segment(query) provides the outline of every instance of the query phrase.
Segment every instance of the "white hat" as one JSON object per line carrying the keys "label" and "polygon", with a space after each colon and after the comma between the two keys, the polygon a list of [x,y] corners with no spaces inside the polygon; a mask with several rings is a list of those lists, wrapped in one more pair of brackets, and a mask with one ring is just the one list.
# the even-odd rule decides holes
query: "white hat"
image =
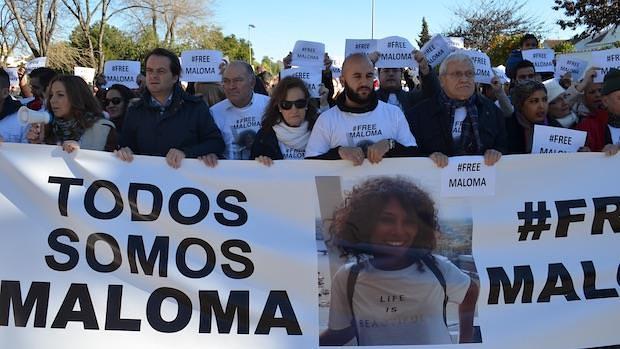
{"label": "white hat", "polygon": [[565,92],[565,89],[559,84],[558,80],[554,79],[550,79],[543,82],[543,83],[547,91],[547,100],[550,102],[559,97]]}

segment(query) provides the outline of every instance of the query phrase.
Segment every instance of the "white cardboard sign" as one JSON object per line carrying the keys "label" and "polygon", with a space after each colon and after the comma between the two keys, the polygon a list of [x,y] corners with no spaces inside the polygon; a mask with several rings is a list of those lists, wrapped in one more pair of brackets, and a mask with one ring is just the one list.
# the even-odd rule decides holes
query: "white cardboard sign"
{"label": "white cardboard sign", "polygon": [[620,69],[620,48],[611,49],[600,51],[596,51],[592,52],[592,62],[594,66],[601,68],[601,71],[598,71],[596,76],[594,79],[594,83],[599,83],[603,82],[604,78],[608,71],[612,68]]}
{"label": "white cardboard sign", "polygon": [[47,57],[36,57],[38,58],[33,58],[33,59],[26,63],[26,69],[27,73],[29,73],[36,68],[45,67],[47,66]]}
{"label": "white cardboard sign", "polygon": [[562,55],[557,57],[556,62],[555,78],[558,79],[565,75],[566,73],[570,72],[573,81],[578,81],[583,75],[587,67],[588,63],[586,60],[581,59],[567,55]]}
{"label": "white cardboard sign", "polygon": [[299,78],[304,81],[310,93],[310,96],[314,98],[319,98],[319,90],[321,82],[322,74],[321,68],[317,67],[295,67],[281,71],[281,78],[289,76],[293,76]]}
{"label": "white cardboard sign", "polygon": [[495,186],[496,170],[495,166],[485,166],[483,156],[460,156],[460,157],[451,157],[449,163],[445,168],[441,170],[441,197],[463,197],[486,196],[491,196],[495,195]]}
{"label": "white cardboard sign", "polygon": [[377,40],[371,39],[345,39],[345,58],[354,53],[360,53],[369,54],[377,50]]}
{"label": "white cardboard sign", "polygon": [[395,36],[390,36],[377,41],[377,51],[381,54],[375,65],[378,68],[392,68],[417,67],[418,65],[413,56],[412,51],[416,48],[406,38]]}
{"label": "white cardboard sign", "polygon": [[325,44],[317,42],[304,41],[299,40],[295,44],[292,54],[292,65],[300,67],[313,66],[323,67],[324,65]]}
{"label": "white cardboard sign", "polygon": [[115,84],[120,84],[132,89],[136,89],[139,87],[136,81],[136,77],[140,74],[140,62],[138,61],[113,60],[105,62],[104,73],[107,83],[105,87],[109,87]]}
{"label": "white cardboard sign", "polygon": [[461,49],[465,49],[464,42],[464,38],[462,37],[446,37],[446,40],[451,47],[452,47],[453,51],[456,50]]}
{"label": "white cardboard sign", "polygon": [[423,52],[429,63],[432,67],[436,67],[438,65],[452,52],[452,48],[446,40],[439,34],[435,34],[421,49],[422,53]]}
{"label": "white cardboard sign", "polygon": [[78,66],[74,67],[74,75],[80,77],[85,80],[88,84],[93,84],[96,72],[97,71],[93,68],[85,67],[76,67]]}
{"label": "white cardboard sign", "polygon": [[535,125],[532,149],[532,153],[572,153],[577,152],[579,148],[584,146],[586,139],[587,132],[564,128],[539,125]]}
{"label": "white cardboard sign", "polygon": [[220,82],[222,78],[220,72],[219,66],[222,61],[222,52],[217,50],[193,50],[191,51],[183,51],[181,57],[182,67],[181,80],[195,82]]}
{"label": "white cardboard sign", "polygon": [[493,76],[493,72],[491,64],[490,59],[486,53],[478,51],[468,50],[459,51],[469,56],[474,66],[475,80],[477,83],[481,83],[490,84]]}
{"label": "white cardboard sign", "polygon": [[555,52],[551,49],[533,49],[531,50],[525,50],[521,52],[524,60],[527,60],[533,63],[535,68],[535,71],[539,73],[544,72],[555,72],[554,64]]}

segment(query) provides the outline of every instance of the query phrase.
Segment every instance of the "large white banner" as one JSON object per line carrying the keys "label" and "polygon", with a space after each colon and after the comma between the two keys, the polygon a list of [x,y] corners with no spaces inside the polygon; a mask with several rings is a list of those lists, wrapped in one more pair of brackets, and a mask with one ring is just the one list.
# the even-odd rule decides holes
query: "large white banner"
{"label": "large white banner", "polygon": [[[620,169],[620,158],[593,153],[504,156],[493,168],[494,183],[485,183],[487,196],[451,197],[442,195],[442,171],[427,158],[385,159],[378,165],[351,166],[348,161],[277,161],[269,168],[252,161],[221,161],[214,170],[193,159],[185,159],[180,170],[169,169],[164,158],[137,156],[132,163],[123,163],[109,153],[82,150],[68,155],[55,146],[0,144],[0,216],[3,231],[0,249],[0,344],[4,348],[202,347],[315,348],[322,344],[356,343],[384,348],[399,343],[398,348],[452,348],[460,340],[478,340],[482,343],[458,345],[464,348],[522,348],[526,337],[528,346],[544,348],[585,348],[620,344],[619,260],[620,236],[620,192],[615,175]],[[453,190],[471,191],[485,176],[480,158],[453,158],[457,172],[470,173],[449,184]],[[347,278],[350,269],[359,264],[356,280]],[[404,258],[415,264],[392,268]],[[358,262],[353,256],[360,253],[366,257]],[[342,258],[344,248],[350,259]]]}

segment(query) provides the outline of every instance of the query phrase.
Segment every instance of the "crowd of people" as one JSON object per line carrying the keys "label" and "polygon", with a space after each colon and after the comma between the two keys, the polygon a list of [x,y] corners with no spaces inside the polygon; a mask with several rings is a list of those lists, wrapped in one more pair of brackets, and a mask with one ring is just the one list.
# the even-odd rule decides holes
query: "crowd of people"
{"label": "crowd of people", "polygon": [[[350,55],[344,60],[340,79],[332,79],[331,60],[326,56],[319,98],[311,98],[305,82],[295,77],[285,77],[273,84],[270,75],[241,61],[234,61],[222,67],[222,83],[189,83],[186,87],[180,83],[181,65],[177,56],[166,49],[156,48],[146,56],[141,87],[135,91],[118,84],[104,89],[105,79],[97,79],[94,89],[80,77],[58,74],[50,68],[38,68],[20,77],[20,98],[9,95],[9,74],[0,69],[0,139],[5,142],[59,145],[68,153],[84,149],[113,152],[122,161],[131,162],[136,154],[163,157],[169,166],[178,169],[186,158],[198,158],[210,167],[217,166],[219,159],[256,160],[269,167],[277,160],[342,159],[360,166],[365,160],[377,164],[387,157],[428,157],[439,167],[446,167],[451,156],[482,155],[487,166],[495,165],[504,154],[527,154],[533,152],[534,126],[541,125],[587,131],[586,143],[580,150],[616,155],[620,147],[620,70],[611,69],[600,84],[593,81],[599,69],[590,67],[582,80],[574,81],[568,76],[558,79],[537,73],[533,63],[523,59],[521,51],[539,47],[536,37],[527,34],[505,64],[511,84],[505,85],[495,76],[489,85],[475,83],[475,67],[467,54],[453,52],[434,70],[419,50],[412,53],[419,66],[419,75],[412,77],[402,68],[374,68],[380,53]],[[424,270],[432,270],[443,287],[443,296],[433,300],[432,324],[441,323],[441,303],[454,302],[461,304],[461,341],[472,341],[472,317],[478,290],[475,284],[448,261],[428,254],[435,248],[436,212],[430,197],[406,179],[383,178],[368,181],[356,188],[335,214],[330,233],[343,254],[356,257],[363,254],[374,256],[368,262],[345,266],[334,278],[335,296],[328,329],[321,336],[321,345],[341,345],[356,337],[359,343],[374,344],[401,343],[402,336],[382,334],[355,321],[356,316],[373,320],[375,310],[358,306],[354,307],[346,286],[353,272],[360,281],[360,295],[374,293],[369,284],[396,282],[377,270],[414,274],[411,285],[394,284],[398,287],[418,287]],[[429,338],[418,338],[420,343],[443,343],[449,341],[447,332],[428,330]],[[46,120],[29,116],[38,112],[50,116]],[[391,322],[389,314],[381,320]],[[283,62],[290,64],[290,55]]]}

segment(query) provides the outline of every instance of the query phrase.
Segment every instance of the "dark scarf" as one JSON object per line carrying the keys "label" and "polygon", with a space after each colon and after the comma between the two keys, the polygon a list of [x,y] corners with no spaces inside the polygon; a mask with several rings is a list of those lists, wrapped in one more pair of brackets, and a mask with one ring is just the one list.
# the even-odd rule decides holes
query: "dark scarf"
{"label": "dark scarf", "polygon": [[355,108],[357,107],[349,107],[345,105],[346,97],[345,91],[339,94],[336,100],[336,104],[340,110],[344,112],[357,113],[364,113],[372,111],[377,107],[379,101],[376,92],[373,90],[369,96],[369,104],[363,107]]}
{"label": "dark scarf", "polygon": [[477,98],[475,93],[468,99],[463,101],[455,100],[448,97],[442,89],[439,97],[441,102],[445,106],[449,113],[449,124],[451,128],[453,127],[455,110],[462,107],[466,108],[467,115],[463,122],[461,136],[461,140],[460,144],[455,144],[455,155],[470,155],[479,154],[481,149],[481,143],[478,124],[478,110],[476,104]]}
{"label": "dark scarf", "polygon": [[52,131],[55,138],[57,142],[63,142],[68,140],[79,141],[86,130],[82,125],[93,125],[102,116],[97,116],[91,113],[87,113],[84,117],[84,121],[81,125],[76,118],[65,119],[61,118],[54,118],[52,125]]}

